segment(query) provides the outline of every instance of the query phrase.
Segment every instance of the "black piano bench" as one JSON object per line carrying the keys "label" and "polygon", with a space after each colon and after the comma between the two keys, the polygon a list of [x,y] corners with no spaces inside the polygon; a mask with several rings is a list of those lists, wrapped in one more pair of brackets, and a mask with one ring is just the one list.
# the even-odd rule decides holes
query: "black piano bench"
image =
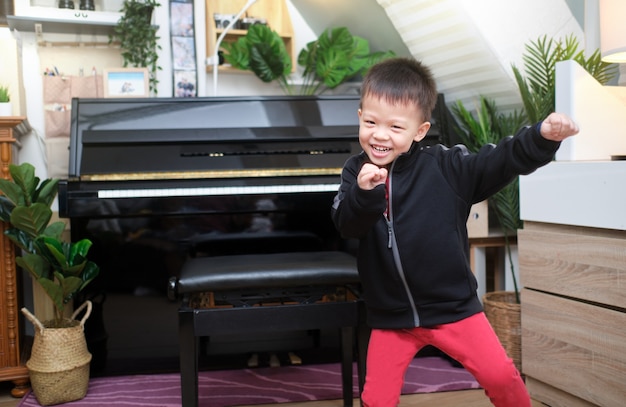
{"label": "black piano bench", "polygon": [[170,278],[168,291],[171,299],[182,298],[182,304],[178,311],[179,323],[179,342],[182,400],[183,407],[198,407],[198,359],[199,337],[223,334],[249,334],[267,332],[309,330],[338,328],[341,334],[343,406],[352,406],[353,396],[353,378],[352,374],[354,343],[357,344],[357,362],[360,391],[364,382],[366,337],[369,333],[363,323],[362,303],[350,288],[360,285],[354,257],[346,253],[337,251],[318,252],[296,252],[265,254],[252,254],[190,258],[185,262],[178,278]]}

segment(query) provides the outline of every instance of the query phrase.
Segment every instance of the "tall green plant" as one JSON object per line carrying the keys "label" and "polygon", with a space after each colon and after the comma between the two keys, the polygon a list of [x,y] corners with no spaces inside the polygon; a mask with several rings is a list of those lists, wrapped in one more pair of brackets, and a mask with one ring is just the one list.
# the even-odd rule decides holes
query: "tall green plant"
{"label": "tall green plant", "polygon": [[16,256],[16,263],[30,274],[34,281],[38,282],[52,301],[55,308],[54,327],[62,327],[64,322],[64,310],[66,305],[99,274],[99,267],[87,258],[92,242],[86,238],[75,243],[63,242],[61,236],[65,228],[65,222],[59,221],[49,224],[52,214],[51,205],[58,192],[58,179],[47,179],[41,182],[35,175],[35,168],[30,164],[24,163],[19,166],[12,164],[8,167],[13,180],[0,179],[0,219],[11,226],[4,233],[22,252],[22,256]]}
{"label": "tall green plant", "polygon": [[144,67],[149,69],[149,83],[150,91],[157,95],[157,87],[158,81],[157,76],[157,72],[162,69],[158,64],[158,52],[162,47],[156,42],[160,37],[157,35],[158,27],[151,23],[153,10],[161,5],[157,0],[125,0],[120,11],[122,15],[113,29],[113,33],[109,36],[109,44],[119,40],[124,67]]}
{"label": "tall green plant", "polygon": [[529,124],[536,123],[542,120],[555,110],[555,68],[557,62],[568,60],[575,60],[601,84],[606,84],[617,74],[617,65],[602,62],[600,50],[595,50],[588,58],[583,50],[579,50],[579,43],[575,36],[571,35],[562,40],[549,39],[545,36],[539,37],[536,41],[532,41],[525,46],[526,52],[523,56],[524,70],[525,76],[513,63],[512,68],[520,93]]}
{"label": "tall green plant", "polygon": [[[523,124],[526,119],[522,112],[516,111],[506,114],[500,113],[494,101],[481,96],[474,113],[470,112],[461,101],[457,101],[451,108],[459,122],[459,127],[457,131],[461,140],[471,152],[476,152],[483,146],[490,143],[496,144],[504,138],[515,133]],[[505,240],[505,249],[508,255],[517,304],[520,302],[519,291],[514,265],[512,260],[510,238],[519,229],[523,226],[519,212],[519,177],[516,177],[513,181],[489,198],[488,202],[504,234]]]}

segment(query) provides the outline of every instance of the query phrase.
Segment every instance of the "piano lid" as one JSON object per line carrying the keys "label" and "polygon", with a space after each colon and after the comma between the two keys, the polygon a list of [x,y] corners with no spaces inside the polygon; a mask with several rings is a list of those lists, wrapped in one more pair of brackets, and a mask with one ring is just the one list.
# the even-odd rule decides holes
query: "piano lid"
{"label": "piano lid", "polygon": [[178,99],[168,98],[115,99],[73,99],[70,146],[69,178],[87,179],[107,174],[190,174],[206,171],[262,171],[270,169],[292,169],[341,168],[347,156],[358,152],[358,96],[302,97],[273,96],[269,97],[231,97]]}

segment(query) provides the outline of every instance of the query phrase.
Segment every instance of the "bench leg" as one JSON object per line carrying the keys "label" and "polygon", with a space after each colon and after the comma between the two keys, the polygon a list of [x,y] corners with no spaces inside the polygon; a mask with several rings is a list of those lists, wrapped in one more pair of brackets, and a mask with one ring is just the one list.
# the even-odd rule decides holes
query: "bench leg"
{"label": "bench leg", "polygon": [[342,376],[342,383],[344,407],[352,407],[353,403],[353,349],[354,333],[352,327],[343,327],[341,330],[341,346],[342,360],[341,364]]}
{"label": "bench leg", "polygon": [[199,339],[195,336],[194,328],[193,311],[189,311],[179,311],[179,352],[181,380],[181,392],[182,406],[189,407],[198,407],[198,357],[197,352]]}
{"label": "bench leg", "polygon": [[[366,375],[367,352],[371,330],[367,325],[366,320],[364,303],[361,301],[359,304],[359,323],[357,327],[356,339],[357,343],[357,364],[359,387],[359,399],[363,391]],[[360,405],[362,406],[362,401],[360,401]]]}

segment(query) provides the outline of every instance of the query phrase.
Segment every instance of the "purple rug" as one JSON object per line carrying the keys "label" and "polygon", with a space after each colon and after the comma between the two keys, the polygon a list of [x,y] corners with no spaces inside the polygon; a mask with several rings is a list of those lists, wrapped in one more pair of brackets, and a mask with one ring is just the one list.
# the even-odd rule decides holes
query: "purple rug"
{"label": "purple rug", "polygon": [[[200,406],[223,407],[246,405],[340,399],[342,398],[340,364],[322,364],[318,365],[288,366],[277,368],[266,367],[250,369],[201,372],[199,378],[199,388]],[[121,376],[91,379],[87,395],[83,400],[57,405],[72,407],[181,407],[180,384],[180,374],[170,374]],[[478,384],[470,373],[461,368],[453,367],[448,360],[438,357],[418,357],[412,362],[407,372],[402,394],[427,393],[480,388]],[[17,407],[34,407],[39,406],[34,394],[28,393]],[[355,364],[354,389],[354,397],[358,395],[358,386]]]}

